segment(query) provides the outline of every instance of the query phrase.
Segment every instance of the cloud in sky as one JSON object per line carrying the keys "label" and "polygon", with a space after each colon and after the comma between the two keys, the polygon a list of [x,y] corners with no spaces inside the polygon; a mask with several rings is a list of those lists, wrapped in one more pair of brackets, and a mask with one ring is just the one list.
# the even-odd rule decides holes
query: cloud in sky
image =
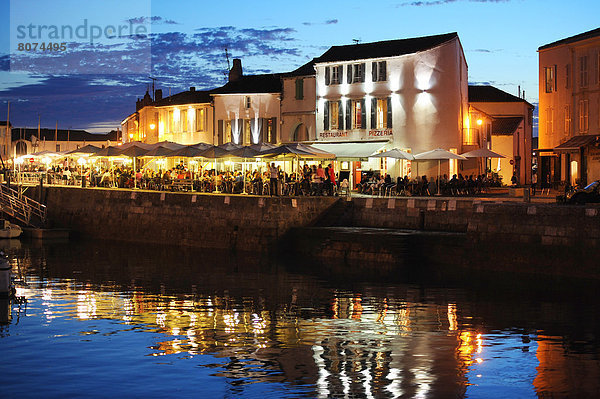
{"label": "cloud in sky", "polygon": [[435,6],[447,4],[454,3],[461,1],[481,3],[505,3],[511,0],[422,0],[424,1],[419,1],[405,2],[398,5],[401,6],[414,6],[418,7],[425,6]]}
{"label": "cloud in sky", "polygon": [[131,18],[125,21],[125,22],[133,24],[144,24],[151,23],[149,24],[159,25],[163,24],[168,25],[178,25],[179,23],[173,20],[169,19],[165,19],[159,16],[155,16],[149,17],[141,16],[143,17],[139,17]]}
{"label": "cloud in sky", "polygon": [[[42,124],[53,125],[57,119],[61,127],[94,128],[119,121],[135,110],[135,100],[143,95],[150,82],[149,76],[157,78],[157,88],[162,88],[164,96],[186,90],[192,85],[200,89],[214,88],[224,84],[227,72],[226,47],[231,58],[243,58],[244,74],[279,72],[286,72],[281,70],[273,71],[273,59],[277,59],[279,64],[289,64],[294,69],[306,62],[306,56],[299,51],[295,41],[295,29],[282,27],[256,28],[237,28],[230,25],[212,28],[200,28],[190,33],[177,32],[153,33],[148,37],[120,44],[93,46],[86,43],[75,43],[64,56],[61,62],[76,71],[83,65],[92,73],[69,74],[65,73],[43,74],[38,73],[18,74],[22,77],[35,77],[35,79],[21,79],[23,84],[6,85],[0,88],[0,104],[11,103],[11,120],[18,126],[37,126],[37,115],[42,114]],[[133,73],[120,67],[123,59],[142,59],[143,53],[135,52],[149,44],[151,49],[151,70],[147,73]],[[8,69],[9,57],[0,54],[0,68]],[[110,73],[93,73],[95,65],[109,68]],[[58,61],[49,57],[38,61],[49,63]],[[5,113],[6,106],[0,105],[0,119]],[[18,99],[26,100],[17,104]]]}
{"label": "cloud in sky", "polygon": [[331,25],[338,24],[339,20],[337,19],[330,19],[323,22],[303,22],[302,24],[306,26],[325,25]]}

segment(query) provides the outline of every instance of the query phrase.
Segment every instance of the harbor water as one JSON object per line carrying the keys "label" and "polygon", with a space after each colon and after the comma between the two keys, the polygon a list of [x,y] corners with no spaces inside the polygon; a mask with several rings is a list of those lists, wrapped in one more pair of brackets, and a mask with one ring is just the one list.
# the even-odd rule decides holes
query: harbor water
{"label": "harbor water", "polygon": [[[525,280],[517,276],[488,279],[466,273],[450,277],[426,272],[381,279],[371,275],[344,277],[343,273],[325,274],[300,259],[273,258],[252,254],[186,249],[174,245],[156,246],[99,241],[35,242],[4,240],[0,245],[10,258],[16,294],[13,300],[0,300],[0,393],[7,398],[121,397],[134,398],[300,398],[358,397],[373,398],[483,398],[598,397],[600,393],[600,330],[598,285],[597,281]],[[427,270],[425,265],[415,264],[414,269]]]}

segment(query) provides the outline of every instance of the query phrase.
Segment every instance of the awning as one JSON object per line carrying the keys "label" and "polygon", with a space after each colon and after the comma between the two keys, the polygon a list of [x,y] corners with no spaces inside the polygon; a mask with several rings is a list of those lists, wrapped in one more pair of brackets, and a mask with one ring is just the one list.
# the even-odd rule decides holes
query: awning
{"label": "awning", "polygon": [[573,151],[577,151],[583,147],[592,143],[599,140],[600,136],[596,135],[579,135],[573,137],[560,145],[554,148],[554,151],[560,152],[561,151],[566,152]]}
{"label": "awning", "polygon": [[356,143],[313,143],[311,146],[326,152],[335,154],[338,159],[352,159],[367,158],[381,149],[388,143],[384,142],[358,142]]}

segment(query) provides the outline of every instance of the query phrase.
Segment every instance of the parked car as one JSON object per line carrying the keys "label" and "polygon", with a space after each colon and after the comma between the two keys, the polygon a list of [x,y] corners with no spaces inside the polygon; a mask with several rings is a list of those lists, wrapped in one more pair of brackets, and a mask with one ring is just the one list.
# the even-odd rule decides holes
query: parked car
{"label": "parked car", "polygon": [[576,191],[567,197],[567,203],[577,204],[594,203],[600,203],[600,191],[599,193],[600,185],[600,181],[596,180],[585,187]]}

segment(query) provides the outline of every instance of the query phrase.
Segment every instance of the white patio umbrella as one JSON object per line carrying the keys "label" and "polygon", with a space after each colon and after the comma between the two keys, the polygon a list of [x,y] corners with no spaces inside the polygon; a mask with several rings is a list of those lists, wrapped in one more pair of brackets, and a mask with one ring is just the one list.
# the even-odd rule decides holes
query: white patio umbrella
{"label": "white patio umbrella", "polygon": [[[394,149],[380,153],[369,156],[375,158],[391,158],[399,160],[413,160],[415,159],[413,155],[407,152],[394,148]],[[398,162],[398,175],[401,176],[400,169],[400,165]]]}
{"label": "white patio umbrella", "polygon": [[[480,148],[466,153],[460,154],[466,158],[505,158],[505,156],[485,148]],[[478,161],[478,172],[481,170],[479,169],[481,165]]]}
{"label": "white patio umbrella", "polygon": [[415,161],[434,160],[438,160],[437,191],[439,195],[439,178],[441,171],[441,160],[449,160],[453,159],[458,160],[467,160],[467,158],[461,155],[456,154],[446,150],[440,148],[418,154],[414,156]]}

